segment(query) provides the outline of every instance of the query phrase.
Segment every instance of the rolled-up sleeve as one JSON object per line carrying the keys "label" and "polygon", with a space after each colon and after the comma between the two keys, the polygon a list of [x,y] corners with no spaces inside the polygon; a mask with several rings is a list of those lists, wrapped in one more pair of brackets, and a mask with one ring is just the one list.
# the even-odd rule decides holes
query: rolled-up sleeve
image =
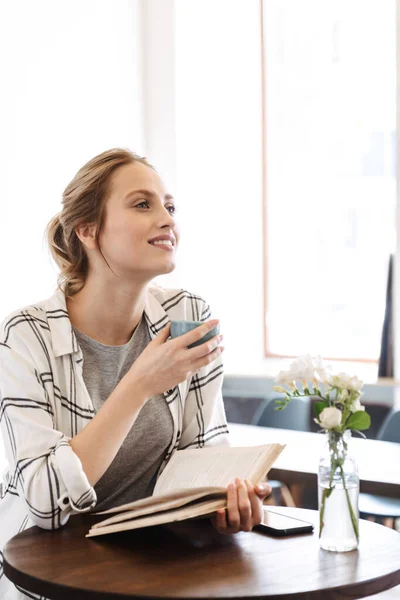
{"label": "rolled-up sleeve", "polygon": [[10,473],[8,486],[10,492],[18,495],[25,500],[30,517],[36,525],[46,529],[55,529],[64,525],[72,512],[86,512],[95,506],[97,500],[95,491],[89,482],[83,470],[81,461],[69,444],[70,438],[62,432],[56,429],[57,417],[56,412],[58,408],[52,400],[33,358],[29,358],[29,350],[23,347],[24,342],[14,334],[13,339],[7,339],[6,344],[1,330],[0,345],[0,426]]}
{"label": "rolled-up sleeve", "polygon": [[[229,445],[229,434],[222,395],[223,369],[222,356],[218,358],[204,367],[190,379],[183,418],[183,428],[179,448],[199,448],[216,445]],[[205,301],[201,300],[200,312],[202,322],[212,318],[210,306]]]}

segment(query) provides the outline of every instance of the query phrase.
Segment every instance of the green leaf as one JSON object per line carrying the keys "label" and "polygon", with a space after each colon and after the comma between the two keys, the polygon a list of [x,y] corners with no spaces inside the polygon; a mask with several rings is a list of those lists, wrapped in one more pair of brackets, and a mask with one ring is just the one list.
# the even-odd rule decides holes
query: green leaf
{"label": "green leaf", "polygon": [[276,405],[274,409],[277,411],[283,410],[287,405],[288,404],[287,400],[276,399],[275,402]]}
{"label": "green leaf", "polygon": [[332,487],[331,487],[327,489],[326,488],[326,493],[325,495],[327,499],[331,494],[333,491],[335,486],[334,486]]}
{"label": "green leaf", "polygon": [[369,428],[371,424],[371,419],[369,414],[364,411],[358,411],[352,414],[351,414],[346,423],[345,429],[352,429],[361,431]]}
{"label": "green leaf", "polygon": [[326,403],[322,401],[317,401],[319,402],[315,402],[313,406],[314,413],[317,419],[319,418],[319,416],[323,409],[327,407],[328,406],[327,403]]}

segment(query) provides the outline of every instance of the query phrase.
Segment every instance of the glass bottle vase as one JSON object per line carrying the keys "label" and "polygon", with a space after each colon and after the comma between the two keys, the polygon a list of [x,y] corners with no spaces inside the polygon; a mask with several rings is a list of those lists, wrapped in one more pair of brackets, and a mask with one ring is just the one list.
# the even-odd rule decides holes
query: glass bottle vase
{"label": "glass bottle vase", "polygon": [[348,445],[351,435],[350,430],[343,434],[329,430],[327,434],[327,440],[322,454],[320,458],[318,474],[318,497],[320,529],[319,535],[321,548],[331,551],[345,552],[357,549],[359,541],[359,514],[358,507],[359,485],[358,469],[354,458],[349,451]]}

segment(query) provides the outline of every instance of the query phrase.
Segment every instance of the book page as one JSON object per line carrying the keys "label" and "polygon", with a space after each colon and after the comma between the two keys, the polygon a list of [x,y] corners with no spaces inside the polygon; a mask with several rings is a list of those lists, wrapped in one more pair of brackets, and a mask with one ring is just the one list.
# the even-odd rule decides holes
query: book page
{"label": "book page", "polygon": [[214,500],[202,502],[195,506],[179,508],[148,516],[120,523],[117,523],[102,527],[91,528],[85,537],[90,537],[145,527],[174,522],[196,517],[210,515],[215,512],[218,508],[222,508],[226,506],[226,498],[221,500]]}
{"label": "book page", "polygon": [[[158,506],[167,502],[171,503],[171,506],[178,506],[182,504],[193,500],[195,495],[197,497],[206,496],[215,493],[227,492],[225,488],[209,487],[201,488],[182,490],[175,490],[158,497],[150,496],[128,503],[102,511],[94,512],[95,515],[102,515],[120,513],[127,511],[135,512],[144,509],[148,512],[156,510]],[[134,518],[133,513],[131,518]]]}
{"label": "book page", "polygon": [[[148,504],[139,508],[135,507],[110,517],[96,524],[92,525],[92,529],[94,529],[127,520],[132,520],[145,515],[158,513],[184,506],[202,498],[207,501],[213,499],[221,499],[226,498],[226,490],[207,493],[207,489],[204,488],[197,491],[193,491],[190,495],[175,494],[166,496],[159,497],[159,502],[153,500],[153,504]],[[95,513],[98,514],[105,514],[103,513]]]}
{"label": "book page", "polygon": [[260,480],[269,470],[284,446],[279,444],[270,444],[261,446],[241,447],[220,446],[198,449],[190,449],[177,451],[173,456],[158,480],[153,493],[153,497],[167,493],[173,490],[186,490],[201,487],[213,487],[226,488],[237,477],[250,480],[253,484],[257,484]]}

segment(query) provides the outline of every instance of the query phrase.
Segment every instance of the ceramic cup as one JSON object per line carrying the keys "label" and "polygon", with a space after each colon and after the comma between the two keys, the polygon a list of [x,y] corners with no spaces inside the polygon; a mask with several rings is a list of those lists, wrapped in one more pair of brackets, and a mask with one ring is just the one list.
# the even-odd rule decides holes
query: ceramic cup
{"label": "ceramic cup", "polygon": [[[172,338],[175,338],[181,336],[199,326],[204,324],[203,322],[193,321],[171,321],[171,326],[170,333]],[[188,348],[191,348],[200,345],[209,340],[219,333],[220,328],[218,323],[214,328],[207,333],[199,340],[189,345]]]}

